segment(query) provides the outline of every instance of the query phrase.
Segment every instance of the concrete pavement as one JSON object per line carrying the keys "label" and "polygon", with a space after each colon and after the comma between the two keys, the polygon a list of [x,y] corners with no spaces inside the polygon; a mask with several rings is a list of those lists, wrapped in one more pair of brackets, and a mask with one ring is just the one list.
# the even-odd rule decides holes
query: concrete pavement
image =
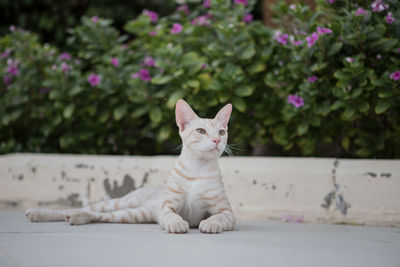
{"label": "concrete pavement", "polygon": [[0,214],[0,267],[15,266],[50,266],[55,267],[74,266],[195,266],[293,266],[300,267],[321,266],[325,267],[334,266],[360,266],[364,267],[375,266],[396,267],[400,266],[400,228],[393,228],[316,224],[301,224],[277,222],[251,221],[238,221],[238,231],[226,232],[216,235],[201,234],[197,229],[191,229],[190,234],[174,235],[164,233],[158,225],[102,224],[94,224],[79,226],[70,226],[64,222],[50,223],[29,223],[22,212],[2,210]]}

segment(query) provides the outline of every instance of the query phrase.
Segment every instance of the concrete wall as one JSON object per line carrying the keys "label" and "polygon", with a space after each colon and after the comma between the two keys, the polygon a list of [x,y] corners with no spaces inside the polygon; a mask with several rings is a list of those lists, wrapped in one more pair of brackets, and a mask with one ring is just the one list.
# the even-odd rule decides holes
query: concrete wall
{"label": "concrete wall", "polygon": [[[279,219],[290,214],[294,219],[303,216],[306,222],[322,222],[379,225],[400,225],[400,160],[344,160],[340,159],[233,157],[219,159],[226,190],[237,217],[245,219]],[[17,209],[24,209],[35,206],[50,207],[80,207],[88,193],[90,202],[112,197],[118,197],[143,186],[164,184],[176,157],[166,156],[146,157],[116,156],[49,155],[37,154],[14,154],[0,156],[0,208]]]}

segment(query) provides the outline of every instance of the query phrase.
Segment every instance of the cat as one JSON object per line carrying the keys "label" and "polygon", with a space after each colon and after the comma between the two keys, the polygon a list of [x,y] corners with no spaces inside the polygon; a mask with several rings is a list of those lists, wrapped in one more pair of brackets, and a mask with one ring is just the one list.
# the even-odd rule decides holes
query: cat
{"label": "cat", "polygon": [[52,221],[65,221],[72,225],[78,225],[96,222],[123,223],[159,223],[162,229],[170,233],[188,233],[190,228],[198,228],[203,233],[219,233],[226,231],[234,230],[236,220],[225,192],[218,163],[218,159],[223,153],[226,147],[228,136],[228,124],[232,110],[232,105],[228,104],[221,109],[214,119],[207,119],[199,118],[191,108],[183,99],[177,101],[175,112],[177,125],[182,142],[182,148],[180,156],[172,168],[166,186],[145,187],[132,192],[121,198],[102,201],[79,209],[67,210],[57,210],[34,208],[26,211],[26,217],[33,222]]}

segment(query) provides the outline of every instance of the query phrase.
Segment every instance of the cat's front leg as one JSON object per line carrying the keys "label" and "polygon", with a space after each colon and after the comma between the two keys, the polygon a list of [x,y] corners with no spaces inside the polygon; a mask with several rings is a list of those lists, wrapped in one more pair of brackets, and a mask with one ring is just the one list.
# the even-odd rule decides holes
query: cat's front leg
{"label": "cat's front leg", "polygon": [[169,233],[187,233],[189,230],[189,224],[177,213],[182,209],[184,200],[184,196],[183,192],[179,188],[175,188],[170,185],[168,185],[164,193],[161,205],[161,211],[159,220],[161,227]]}
{"label": "cat's front leg", "polygon": [[232,211],[230,207],[226,207],[224,208],[220,208],[217,212],[217,213],[204,220],[200,222],[199,229],[202,233],[220,233],[223,231],[229,231],[234,230],[236,222],[235,218]]}

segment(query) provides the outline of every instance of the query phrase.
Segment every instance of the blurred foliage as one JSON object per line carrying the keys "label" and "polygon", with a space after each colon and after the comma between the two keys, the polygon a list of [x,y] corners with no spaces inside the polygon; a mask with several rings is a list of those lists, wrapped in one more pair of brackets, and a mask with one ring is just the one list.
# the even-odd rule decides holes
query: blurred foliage
{"label": "blurred foliage", "polygon": [[0,0],[0,10],[2,10],[2,14],[0,18],[0,35],[8,33],[10,24],[38,33],[42,41],[54,44],[60,47],[64,47],[67,34],[66,29],[74,27],[78,25],[82,16],[98,16],[110,18],[114,21],[114,25],[117,29],[122,30],[124,24],[139,14],[145,9],[155,10],[162,15],[169,14],[177,6],[174,0],[136,0],[132,1],[120,0],[70,0],[64,1],[42,0],[20,0],[16,1],[8,0]]}
{"label": "blurred foliage", "polygon": [[[49,152],[123,154],[147,154],[170,153],[180,142],[174,116],[174,105],[179,98],[186,99],[201,117],[212,117],[224,104],[231,102],[234,108],[230,128],[230,143],[239,144],[244,154],[250,154],[255,147],[266,146],[268,155],[400,158],[400,81],[393,76],[400,68],[399,6],[394,2],[387,2],[389,10],[374,13],[369,6],[360,1],[357,7],[347,1],[337,0],[332,4],[320,0],[316,12],[301,4],[289,6],[281,1],[275,8],[282,28],[277,32],[256,21],[247,24],[244,19],[256,1],[249,1],[250,5],[234,4],[225,0],[212,0],[210,9],[200,6],[187,10],[182,8],[153,22],[147,12],[126,23],[123,34],[113,26],[110,19],[84,17],[80,25],[70,30],[68,52],[41,43],[36,35],[18,28],[0,39],[0,51],[8,55],[0,57],[1,73],[4,81],[0,86],[0,153],[23,152]],[[395,22],[391,24],[387,22],[388,11],[392,12]],[[366,14],[356,15],[358,7],[363,7]],[[309,45],[312,32],[319,38]],[[294,96],[302,101],[295,103],[288,101]]]}

